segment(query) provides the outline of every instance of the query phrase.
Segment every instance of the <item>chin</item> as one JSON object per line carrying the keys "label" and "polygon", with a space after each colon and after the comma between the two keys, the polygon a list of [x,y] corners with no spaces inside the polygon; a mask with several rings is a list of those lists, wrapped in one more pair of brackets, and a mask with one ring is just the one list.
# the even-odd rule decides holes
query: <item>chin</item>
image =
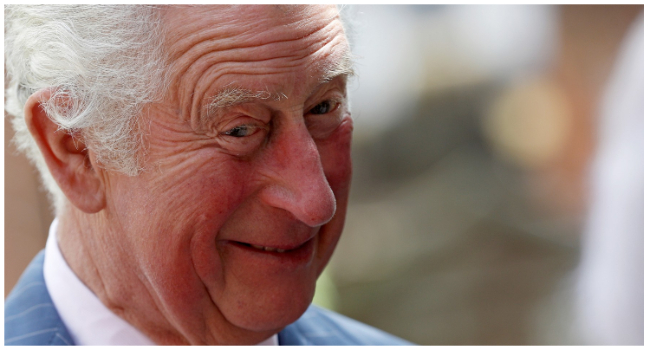
{"label": "chin", "polygon": [[234,309],[222,310],[227,319],[233,324],[243,329],[255,332],[268,332],[269,336],[280,331],[285,327],[299,319],[310,305],[314,295],[315,283],[308,288],[301,291],[294,289],[290,291],[273,291],[276,293],[261,293],[260,298],[248,304],[248,308],[241,299]]}

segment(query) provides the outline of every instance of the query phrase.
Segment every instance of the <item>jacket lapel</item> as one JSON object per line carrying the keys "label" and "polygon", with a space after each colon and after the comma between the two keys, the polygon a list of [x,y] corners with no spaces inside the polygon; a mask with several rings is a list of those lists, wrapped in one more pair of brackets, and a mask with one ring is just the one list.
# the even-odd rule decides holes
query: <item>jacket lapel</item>
{"label": "jacket lapel", "polygon": [[43,273],[44,251],[41,251],[31,262],[8,297],[5,302],[5,345],[74,345],[73,341],[53,304],[45,284]]}

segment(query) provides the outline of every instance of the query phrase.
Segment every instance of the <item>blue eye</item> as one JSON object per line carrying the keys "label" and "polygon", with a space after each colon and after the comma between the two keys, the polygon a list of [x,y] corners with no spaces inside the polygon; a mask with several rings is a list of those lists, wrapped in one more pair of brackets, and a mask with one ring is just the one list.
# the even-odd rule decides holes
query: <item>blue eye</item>
{"label": "blue eye", "polygon": [[231,129],[223,133],[226,135],[234,137],[242,137],[249,136],[253,130],[251,129],[254,129],[246,125],[242,125]]}
{"label": "blue eye", "polygon": [[329,113],[332,109],[333,102],[329,101],[325,101],[320,103],[314,107],[309,111],[312,114],[325,114]]}

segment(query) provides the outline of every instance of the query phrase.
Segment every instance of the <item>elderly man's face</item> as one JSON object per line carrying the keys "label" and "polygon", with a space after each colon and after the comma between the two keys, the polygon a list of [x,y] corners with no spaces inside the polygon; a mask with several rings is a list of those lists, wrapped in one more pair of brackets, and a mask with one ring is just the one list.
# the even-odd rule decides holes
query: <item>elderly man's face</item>
{"label": "elderly man's face", "polygon": [[164,12],[167,48],[171,56],[171,81],[164,103],[152,105],[143,112],[142,126],[148,151],[144,172],[136,178],[109,173],[106,180],[110,233],[104,240],[107,247],[118,245],[123,258],[121,269],[138,284],[144,285],[151,298],[138,303],[160,311],[154,320],[133,320],[153,338],[196,343],[233,343],[260,342],[299,317],[312,300],[316,280],[335,248],[343,226],[351,173],[350,150],[352,123],[347,107],[345,61],[348,45],[335,7],[307,8],[267,6],[253,7],[199,7],[167,8]]}

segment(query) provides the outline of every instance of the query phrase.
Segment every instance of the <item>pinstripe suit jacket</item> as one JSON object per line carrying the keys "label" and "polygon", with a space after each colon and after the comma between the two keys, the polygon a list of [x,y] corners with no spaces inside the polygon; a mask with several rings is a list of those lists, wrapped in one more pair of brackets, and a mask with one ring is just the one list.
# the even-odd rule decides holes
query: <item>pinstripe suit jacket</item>
{"label": "pinstripe suit jacket", "polygon": [[[25,271],[5,302],[5,345],[75,345],[51,300],[44,281],[43,272],[44,251],[40,251]],[[333,312],[311,305],[299,320],[288,326],[278,334],[280,345],[410,345],[408,342]]]}

